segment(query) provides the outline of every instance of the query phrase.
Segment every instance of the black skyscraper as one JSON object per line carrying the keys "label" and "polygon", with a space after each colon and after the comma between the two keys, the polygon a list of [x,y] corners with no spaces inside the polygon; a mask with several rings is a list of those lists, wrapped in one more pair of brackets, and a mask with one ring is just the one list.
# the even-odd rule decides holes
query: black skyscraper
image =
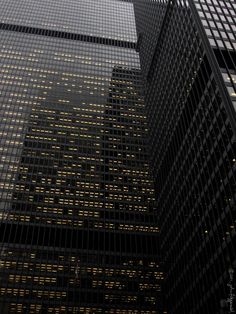
{"label": "black skyscraper", "polygon": [[0,152],[0,213],[1,217],[0,284],[0,313],[80,313],[153,314],[160,313],[159,299],[160,283],[163,276],[160,270],[157,248],[157,237],[158,229],[153,211],[154,191],[149,174],[146,146],[147,123],[145,115],[138,53],[135,51],[136,35],[132,2],[111,0],[49,0],[0,0],[0,55],[1,59],[0,76],[1,143]]}
{"label": "black skyscraper", "polygon": [[138,34],[138,50],[140,51],[141,67],[146,77],[146,93],[145,97],[150,133],[150,152],[157,198],[156,206],[159,219],[161,246],[166,272],[165,289],[167,304],[171,314],[182,314],[227,313],[235,311],[235,297],[232,290],[235,273],[235,227],[236,219],[235,196],[236,179],[235,175],[236,165],[235,147],[236,123],[236,24],[235,2],[218,0],[173,1],[135,0],[135,11]]}

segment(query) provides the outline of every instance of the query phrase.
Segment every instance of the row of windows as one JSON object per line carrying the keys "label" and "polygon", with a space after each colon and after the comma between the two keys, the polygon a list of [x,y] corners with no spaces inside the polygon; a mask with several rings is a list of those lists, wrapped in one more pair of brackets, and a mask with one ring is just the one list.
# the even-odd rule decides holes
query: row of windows
{"label": "row of windows", "polygon": [[3,30],[18,32],[44,36],[55,37],[65,39],[75,40],[88,42],[98,44],[109,45],[121,47],[126,48],[135,49],[135,43],[106,38],[86,35],[73,33],[69,33],[61,31],[43,29],[33,27],[25,26],[21,26],[12,24],[8,24],[0,23],[0,29]]}

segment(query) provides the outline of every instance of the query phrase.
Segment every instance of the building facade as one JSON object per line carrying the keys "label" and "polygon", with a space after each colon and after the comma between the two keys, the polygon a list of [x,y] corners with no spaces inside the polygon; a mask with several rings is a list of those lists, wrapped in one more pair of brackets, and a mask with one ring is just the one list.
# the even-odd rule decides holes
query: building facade
{"label": "building facade", "polygon": [[138,34],[138,50],[140,51],[141,67],[146,77],[145,103],[150,131],[150,154],[157,198],[156,205],[160,229],[161,249],[164,260],[166,275],[164,290],[169,312],[173,314],[229,313],[235,311],[234,298],[231,288],[235,283],[235,234],[236,212],[235,203],[236,165],[235,146],[236,124],[235,104],[236,98],[236,45],[235,4],[231,1],[215,0],[175,1],[135,0],[135,11]]}
{"label": "building facade", "polygon": [[1,0],[0,24],[1,58],[0,79],[1,141],[0,213],[1,217],[0,278],[0,313],[80,313],[155,314],[161,312],[159,290],[163,275],[161,270],[157,247],[159,230],[153,213],[154,193],[153,184],[150,178],[146,143],[147,125],[144,108],[142,80],[138,54],[135,50],[137,40],[132,3],[128,1],[106,0],[67,1]]}

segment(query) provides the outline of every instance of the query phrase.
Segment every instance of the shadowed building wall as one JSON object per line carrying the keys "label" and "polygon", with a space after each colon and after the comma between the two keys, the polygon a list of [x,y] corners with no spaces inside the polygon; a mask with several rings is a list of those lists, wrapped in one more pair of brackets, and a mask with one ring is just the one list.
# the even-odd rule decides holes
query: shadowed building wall
{"label": "shadowed building wall", "polygon": [[145,101],[150,137],[149,143],[152,169],[154,177],[157,200],[156,205],[160,229],[161,251],[164,257],[166,276],[164,287],[167,305],[171,313],[223,313],[230,310],[230,303],[225,302],[229,297],[230,268],[235,268],[235,223],[236,219],[235,196],[235,133],[236,129],[235,116],[235,79],[236,69],[235,6],[232,1],[213,1],[209,0],[193,1],[146,1],[138,0],[134,2],[138,36],[138,48],[141,58],[141,67],[146,78]]}

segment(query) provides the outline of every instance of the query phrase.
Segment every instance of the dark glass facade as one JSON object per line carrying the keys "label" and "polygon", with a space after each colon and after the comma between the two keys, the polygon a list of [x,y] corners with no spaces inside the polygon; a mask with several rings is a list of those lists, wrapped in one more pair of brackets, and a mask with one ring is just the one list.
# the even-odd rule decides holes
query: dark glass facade
{"label": "dark glass facade", "polygon": [[143,89],[138,54],[135,50],[137,40],[132,3],[128,1],[105,0],[95,1],[11,1],[1,0],[0,26],[1,56],[0,79],[1,88],[0,95],[0,144],[0,165],[1,169],[0,188],[1,241],[0,256],[0,312],[5,314],[12,313],[80,313],[153,314],[160,313],[160,283],[163,278],[157,248],[158,238],[158,228],[153,210],[154,196],[153,182],[150,178],[147,154],[147,124],[144,112]]}
{"label": "dark glass facade", "polygon": [[[235,225],[236,221],[235,192],[236,181],[235,172],[235,132],[236,128],[235,117],[235,75],[236,71],[235,60],[235,4],[231,1],[212,0],[190,1],[146,1],[136,0],[135,11],[139,42],[138,47],[141,57],[141,67],[146,75],[146,87],[145,102],[150,132],[150,154],[157,198],[156,205],[160,229],[161,249],[164,260],[166,275],[164,282],[164,290],[169,313],[178,314],[228,313],[235,311],[234,298],[230,289],[235,284],[235,261],[236,257],[235,242]],[[144,23],[142,18],[150,15],[158,17]],[[150,37],[150,30],[155,33],[154,38]]]}

